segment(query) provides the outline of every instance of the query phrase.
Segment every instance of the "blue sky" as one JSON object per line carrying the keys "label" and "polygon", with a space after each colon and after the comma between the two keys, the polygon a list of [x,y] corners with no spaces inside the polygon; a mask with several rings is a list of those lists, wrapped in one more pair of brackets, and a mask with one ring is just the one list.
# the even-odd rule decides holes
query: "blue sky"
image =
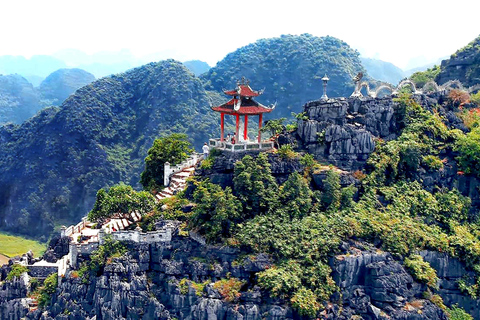
{"label": "blue sky", "polygon": [[127,49],[137,57],[148,56],[154,59],[174,58],[180,60],[200,59],[213,65],[234,50],[262,38],[276,37],[282,34],[297,34],[308,33],[318,36],[330,35],[342,39],[365,56],[374,57],[391,62],[402,68],[406,67],[412,59],[431,61],[448,56],[480,34],[480,24],[478,20],[480,1],[462,0],[452,1],[340,1],[270,1],[252,0],[234,1],[186,0],[168,1],[52,0],[19,0],[13,1],[7,0],[0,3],[0,55],[22,55],[28,57],[35,54],[52,54],[60,49],[73,48],[89,53]]}

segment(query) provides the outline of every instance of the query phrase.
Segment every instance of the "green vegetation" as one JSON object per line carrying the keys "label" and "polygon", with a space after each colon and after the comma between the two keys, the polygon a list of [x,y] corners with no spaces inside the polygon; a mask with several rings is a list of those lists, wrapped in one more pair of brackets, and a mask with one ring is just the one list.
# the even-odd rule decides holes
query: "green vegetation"
{"label": "green vegetation", "polygon": [[111,236],[107,235],[106,234],[104,243],[100,245],[98,249],[91,254],[89,263],[85,262],[80,266],[77,276],[76,274],[74,277],[81,277],[85,283],[88,283],[90,276],[97,276],[101,274],[105,265],[111,263],[112,259],[120,257],[128,251],[126,247],[120,242],[113,240]]}
{"label": "green vegetation", "polygon": [[245,283],[240,280],[235,278],[231,278],[227,279],[221,279],[213,283],[213,288],[219,291],[220,294],[224,300],[228,302],[232,302],[237,301],[240,296],[240,292],[241,288],[244,284]]}
{"label": "green vegetation", "polygon": [[415,84],[417,88],[421,88],[427,83],[431,81],[434,81],[437,76],[440,72],[441,71],[440,66],[435,65],[431,68],[430,68],[425,71],[421,71],[413,73],[410,77],[410,81],[411,79]]}
{"label": "green vegetation", "polygon": [[4,255],[8,257],[12,257],[23,254],[31,250],[34,254],[37,257],[42,255],[46,249],[46,244],[38,242],[39,241],[29,240],[18,236],[14,236],[3,233],[0,233],[0,254]]}
{"label": "green vegetation", "polygon": [[220,91],[224,88],[232,88],[239,79],[243,76],[251,80],[252,89],[260,89],[265,88],[264,94],[258,97],[258,101],[265,105],[278,103],[272,117],[291,117],[292,112],[299,113],[302,105],[307,101],[318,99],[322,91],[322,83],[320,79],[326,74],[331,78],[328,84],[328,96],[349,96],[353,91],[354,85],[351,79],[360,71],[366,73],[362,65],[357,51],[349,47],[347,43],[333,37],[316,37],[308,34],[300,35],[283,35],[276,38],[262,39],[241,48],[229,54],[200,78],[205,82],[207,90],[213,90]]}
{"label": "green vegetation", "polygon": [[285,122],[286,118],[279,118],[281,119],[276,119],[267,121],[264,126],[259,130],[262,132],[266,132],[270,133],[270,138],[272,138],[277,146],[278,147],[279,147],[278,140],[278,135],[284,131],[286,129],[283,123]]}
{"label": "green vegetation", "polygon": [[472,174],[480,178],[480,127],[475,128],[464,136],[459,137],[457,148],[459,152],[458,160],[460,168],[462,171],[468,174]]}
{"label": "green vegetation", "polygon": [[164,163],[169,162],[171,166],[178,164],[187,159],[189,154],[195,151],[189,147],[191,146],[187,139],[187,135],[183,134],[172,134],[166,137],[155,140],[152,147],[148,150],[148,154],[145,160],[145,169],[142,173],[140,182],[146,190],[158,190],[163,188],[164,178]]}
{"label": "green vegetation", "polygon": [[411,270],[412,275],[419,281],[425,283],[432,288],[437,288],[438,278],[435,269],[432,268],[429,263],[424,261],[420,255],[411,255],[409,258],[405,258],[404,262],[406,267]]}
{"label": "green vegetation", "polygon": [[201,82],[179,62],[169,60],[153,63],[119,74],[100,79],[80,89],[59,108],[47,108],[21,125],[8,125],[0,127],[1,142],[0,147],[0,164],[3,173],[0,177],[0,221],[9,220],[9,225],[1,227],[6,231],[34,236],[45,242],[60,218],[63,224],[75,223],[92,209],[97,191],[102,188],[106,189],[122,181],[136,189],[140,189],[139,176],[144,169],[148,149],[152,146],[155,137],[166,137],[173,133],[186,133],[192,145],[198,148],[210,137],[219,135],[218,117],[209,107],[211,94],[206,92]]}
{"label": "green vegetation", "polygon": [[40,307],[44,307],[50,303],[52,295],[54,294],[58,285],[58,277],[57,273],[51,273],[44,281],[43,286],[38,288],[38,303]]}
{"label": "green vegetation", "polygon": [[28,272],[28,268],[22,265],[18,264],[13,264],[11,268],[11,269],[7,275],[6,279],[10,281],[13,280],[14,277],[20,277],[23,273]]}
{"label": "green vegetation", "polygon": [[97,197],[93,209],[89,212],[88,217],[89,220],[95,222],[102,220],[109,217],[118,216],[120,217],[127,216],[133,211],[137,211],[142,215],[153,210],[155,203],[154,197],[149,192],[143,191],[136,192],[131,186],[120,184],[109,188],[108,191],[101,189],[97,192]]}

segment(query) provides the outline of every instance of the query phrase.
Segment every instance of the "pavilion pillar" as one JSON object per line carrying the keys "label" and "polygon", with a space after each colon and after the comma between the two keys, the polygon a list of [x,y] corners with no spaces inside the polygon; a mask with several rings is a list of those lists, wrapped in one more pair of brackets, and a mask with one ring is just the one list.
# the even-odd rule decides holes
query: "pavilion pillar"
{"label": "pavilion pillar", "polygon": [[236,132],[235,130],[236,136],[236,141],[237,139],[236,143],[240,142],[239,141],[239,114],[236,114]]}
{"label": "pavilion pillar", "polygon": [[259,124],[258,139],[258,143],[262,142],[261,141],[261,131],[263,118],[263,114],[261,112],[259,115]]}
{"label": "pavilion pillar", "polygon": [[222,141],[223,143],[224,139],[224,115],[226,114],[222,113],[221,114],[221,134],[220,141]]}
{"label": "pavilion pillar", "polygon": [[246,141],[248,137],[248,115],[245,115],[244,122],[244,140]]}

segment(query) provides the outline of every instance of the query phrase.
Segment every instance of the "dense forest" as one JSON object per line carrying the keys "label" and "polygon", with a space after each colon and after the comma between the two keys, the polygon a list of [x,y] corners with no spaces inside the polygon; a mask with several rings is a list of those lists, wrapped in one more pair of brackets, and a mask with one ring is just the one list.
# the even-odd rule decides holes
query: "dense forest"
{"label": "dense forest", "polygon": [[359,53],[348,46],[345,42],[333,37],[317,37],[307,34],[298,36],[286,35],[277,38],[263,39],[239,49],[228,55],[214,67],[200,77],[205,81],[207,89],[219,91],[232,88],[239,79],[243,76],[251,80],[251,86],[257,90],[266,89],[259,102],[268,105],[277,102],[278,111],[269,117],[290,117],[292,112],[299,113],[303,104],[308,101],[318,99],[322,94],[322,78],[326,73],[330,79],[327,90],[328,96],[333,97],[349,96],[353,92],[354,86],[352,79],[358,72],[365,72],[359,57]]}

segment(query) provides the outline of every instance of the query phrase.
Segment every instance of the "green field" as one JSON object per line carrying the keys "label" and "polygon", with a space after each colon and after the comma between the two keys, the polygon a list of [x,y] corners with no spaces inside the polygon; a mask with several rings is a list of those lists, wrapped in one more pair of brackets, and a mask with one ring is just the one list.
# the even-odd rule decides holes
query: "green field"
{"label": "green field", "polygon": [[33,252],[35,257],[42,255],[46,249],[46,244],[16,236],[9,235],[4,233],[0,233],[0,254],[4,255],[8,257],[13,257],[18,255],[22,255],[30,250]]}

